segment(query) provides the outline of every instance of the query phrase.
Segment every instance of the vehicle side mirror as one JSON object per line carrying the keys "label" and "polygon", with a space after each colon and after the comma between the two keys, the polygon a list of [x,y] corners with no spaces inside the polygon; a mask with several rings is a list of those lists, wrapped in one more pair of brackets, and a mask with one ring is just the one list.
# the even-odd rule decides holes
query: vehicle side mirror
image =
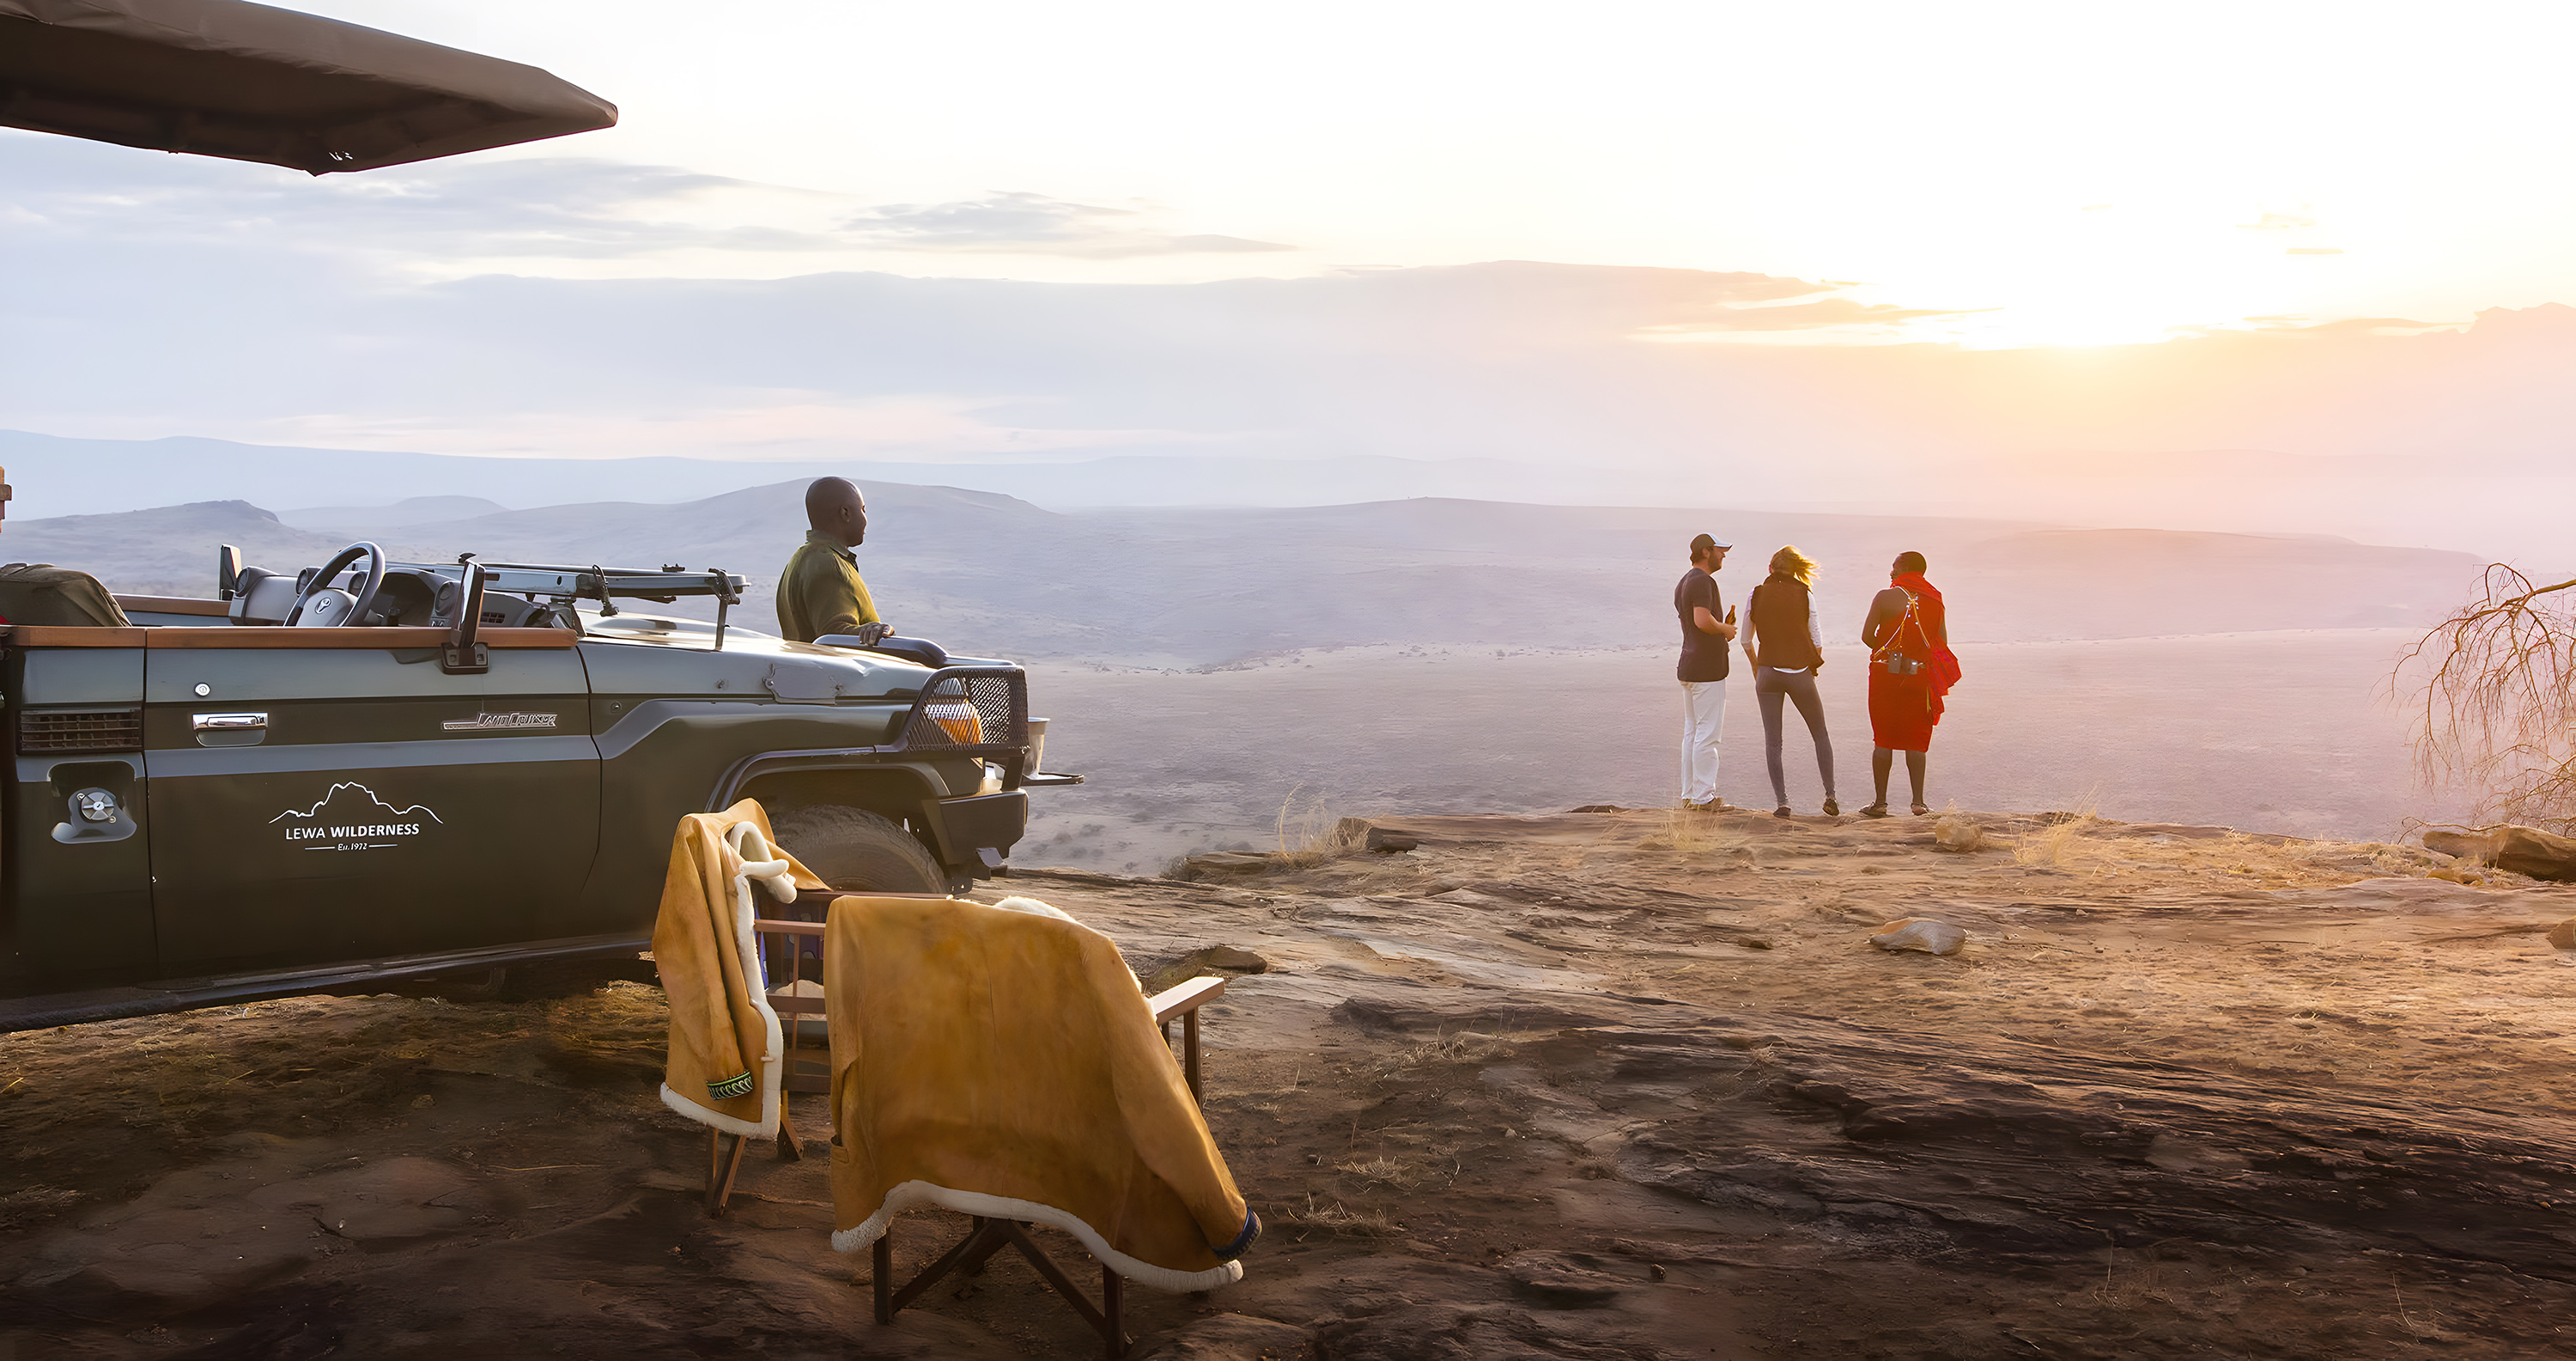
{"label": "vehicle side mirror", "polygon": [[227,544],[219,546],[217,572],[218,599],[231,601],[235,596],[243,568],[241,552],[236,546]]}

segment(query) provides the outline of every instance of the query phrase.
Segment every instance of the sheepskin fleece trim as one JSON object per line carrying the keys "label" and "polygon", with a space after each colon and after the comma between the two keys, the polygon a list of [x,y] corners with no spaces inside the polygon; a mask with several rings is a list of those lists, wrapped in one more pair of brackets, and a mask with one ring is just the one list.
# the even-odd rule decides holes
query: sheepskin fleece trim
{"label": "sheepskin fleece trim", "polygon": [[1165,1289],[1196,1290],[1238,1279],[1241,1270],[1214,1250],[1241,1237],[1249,1212],[1134,978],[1112,941],[1060,914],[1008,911],[964,900],[846,896],[832,903],[824,944],[824,988],[830,1021],[835,1139],[830,1158],[836,1244],[845,1250],[874,1241],[893,1212],[909,1202],[1063,1227],[1122,1276]]}
{"label": "sheepskin fleece trim", "polygon": [[1069,922],[1078,920],[1058,909],[1035,898],[1014,895],[1002,899],[991,905],[998,910],[1019,912],[1033,915],[1046,916]]}
{"label": "sheepskin fleece trim", "polygon": [[666,1082],[659,1087],[659,1095],[663,1104],[671,1110],[723,1133],[745,1136],[770,1137],[776,1133],[774,1122],[775,1107],[765,1108],[771,1119],[771,1127],[765,1128],[758,1122],[742,1120],[692,1101],[676,1092]]}
{"label": "sheepskin fleece trim", "polygon": [[927,1204],[980,1217],[1049,1224],[1074,1235],[1101,1262],[1131,1281],[1176,1293],[1213,1289],[1239,1281],[1243,1274],[1240,1262],[1226,1261],[1211,1269],[1191,1273],[1155,1266],[1117,1251],[1093,1228],[1068,1212],[1034,1202],[938,1186],[915,1180],[890,1189],[882,1209],[855,1228],[833,1232],[831,1243],[836,1252],[849,1253],[868,1246],[886,1234],[895,1213]]}
{"label": "sheepskin fleece trim", "polygon": [[[726,1133],[766,1137],[777,1134],[781,1117],[782,1025],[768,1001],[756,936],[755,882],[775,901],[793,901],[801,884],[823,887],[809,871],[770,844],[766,815],[756,801],[745,800],[719,814],[689,814],[677,827],[653,940],[655,958],[670,1006],[668,1054],[660,1097],[671,1110]],[[757,1073],[756,1089],[739,1097],[716,1099],[708,1086],[747,1071]]]}

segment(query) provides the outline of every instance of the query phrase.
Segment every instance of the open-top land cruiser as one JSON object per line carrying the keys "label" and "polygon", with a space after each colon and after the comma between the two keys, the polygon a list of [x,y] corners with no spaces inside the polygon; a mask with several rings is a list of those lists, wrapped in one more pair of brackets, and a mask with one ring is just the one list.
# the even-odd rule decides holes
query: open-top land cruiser
{"label": "open-top land cruiser", "polygon": [[[0,1029],[17,1029],[543,960],[634,953],[648,941],[677,818],[754,797],[770,811],[783,843],[830,883],[849,888],[939,893],[993,872],[1025,828],[1029,787],[1074,780],[1031,768],[1025,675],[1016,665],[777,639],[726,624],[743,582],[721,572],[388,561],[372,544],[353,544],[329,563],[279,574],[223,556],[217,600],[94,596],[87,623],[33,623],[45,610],[21,610],[0,644],[11,771],[0,816]],[[619,603],[684,598],[712,598],[715,623],[636,613]]]}

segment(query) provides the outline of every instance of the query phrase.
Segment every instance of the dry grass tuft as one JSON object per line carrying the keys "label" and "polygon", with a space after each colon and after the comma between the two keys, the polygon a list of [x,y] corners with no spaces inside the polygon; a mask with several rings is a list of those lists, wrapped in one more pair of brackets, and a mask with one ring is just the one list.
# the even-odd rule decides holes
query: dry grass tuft
{"label": "dry grass tuft", "polygon": [[1385,1184],[1401,1191],[1410,1191],[1428,1179],[1429,1174],[1423,1168],[1381,1155],[1367,1161],[1353,1161],[1337,1164],[1335,1170],[1357,1176],[1368,1182]]}
{"label": "dry grass tuft", "polygon": [[1730,830],[1722,818],[1708,813],[1676,808],[1665,811],[1666,826],[1661,833],[1648,835],[1637,844],[1640,850],[1671,850],[1686,856],[1734,850],[1749,845],[1750,837],[1739,831]]}
{"label": "dry grass tuft", "polygon": [[1289,1222],[1308,1229],[1352,1237],[1377,1238],[1393,1237],[1401,1232],[1401,1226],[1395,1223],[1381,1210],[1352,1210],[1339,1201],[1319,1206],[1310,1192],[1303,1208],[1292,1208],[1285,1214]]}
{"label": "dry grass tuft", "polygon": [[1504,1051],[1507,1046],[1494,1037],[1474,1032],[1461,1032],[1438,1036],[1393,1050],[1379,1057],[1372,1066],[1380,1077],[1398,1075],[1426,1065],[1481,1062]]}
{"label": "dry grass tuft", "polygon": [[2089,794],[2079,801],[2072,812],[2020,837],[2013,849],[2016,862],[2027,867],[2067,868],[2095,858],[2099,850],[2097,835],[2106,824],[2094,811],[2099,804],[2095,795]]}
{"label": "dry grass tuft", "polygon": [[1360,851],[1364,835],[1357,820],[1335,818],[1321,793],[1310,797],[1300,804],[1303,785],[1293,786],[1277,813],[1277,864],[1284,869],[1305,869]]}

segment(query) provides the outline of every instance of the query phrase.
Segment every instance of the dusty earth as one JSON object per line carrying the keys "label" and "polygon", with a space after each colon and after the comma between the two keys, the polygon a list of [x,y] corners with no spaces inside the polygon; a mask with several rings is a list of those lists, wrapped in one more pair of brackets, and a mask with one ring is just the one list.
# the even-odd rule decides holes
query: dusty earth
{"label": "dusty earth", "polygon": [[[1604,811],[1539,817],[1380,819],[1422,845],[1397,854],[1323,845],[1224,883],[1054,873],[1012,881],[1110,933],[1149,978],[1219,944],[1264,956],[1208,1016],[1210,1123],[1269,1228],[1238,1286],[1200,1298],[1130,1292],[1138,1354],[1208,1361],[1440,1361],[1524,1357],[2522,1357],[2576,1353],[2576,1160],[2568,1150],[2576,975],[2541,932],[2576,912],[2576,890],[2465,873],[2418,849],[2249,837],[2218,829],[1980,816],[1986,849],[1941,850],[1931,823]],[[704,1136],[655,1102],[664,1016],[652,986],[615,982],[547,997],[310,998],[0,1038],[0,1357],[647,1356],[1085,1357],[1098,1343],[1014,1260],[932,1295],[884,1329],[869,1320],[865,1258],[831,1254],[822,1163],[752,1154],[730,1218],[703,1212]],[[1958,954],[1883,953],[1865,939],[1879,923],[1933,916],[1969,933]],[[898,1262],[908,1270],[960,1233],[961,1219],[917,1214],[900,1224]],[[808,1096],[797,1113],[818,1141],[825,1111]]]}

